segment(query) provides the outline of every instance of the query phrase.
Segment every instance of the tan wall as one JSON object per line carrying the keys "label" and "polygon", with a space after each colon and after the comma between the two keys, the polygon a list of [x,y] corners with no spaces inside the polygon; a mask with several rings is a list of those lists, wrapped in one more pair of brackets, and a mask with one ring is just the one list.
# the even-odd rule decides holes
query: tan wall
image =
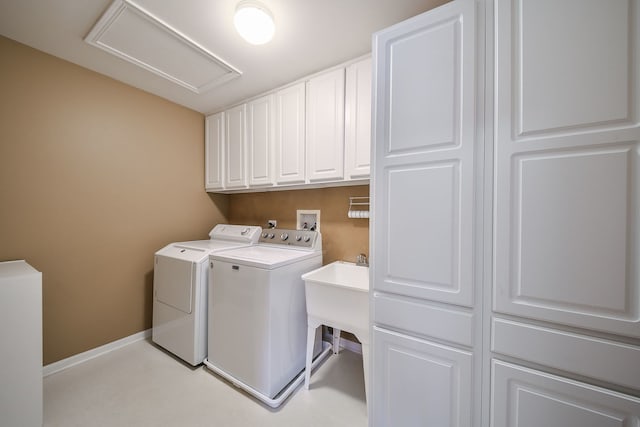
{"label": "tan wall", "polygon": [[44,364],[50,363],[151,327],[153,252],[171,241],[206,238],[210,227],[226,220],[228,195],[209,196],[203,191],[204,117],[200,114],[72,64],[0,37],[0,260],[25,259],[43,273]]}
{"label": "tan wall", "polygon": [[354,262],[357,255],[361,253],[369,254],[369,221],[365,219],[351,219],[347,217],[350,196],[369,196],[369,185],[361,186],[328,188],[308,190],[297,190],[230,195],[229,206],[229,219],[231,223],[258,225],[265,227],[268,219],[277,219],[279,228],[296,228],[296,209],[321,209],[321,220],[320,229],[323,239],[323,260],[324,264],[330,263],[337,260],[344,260]]}

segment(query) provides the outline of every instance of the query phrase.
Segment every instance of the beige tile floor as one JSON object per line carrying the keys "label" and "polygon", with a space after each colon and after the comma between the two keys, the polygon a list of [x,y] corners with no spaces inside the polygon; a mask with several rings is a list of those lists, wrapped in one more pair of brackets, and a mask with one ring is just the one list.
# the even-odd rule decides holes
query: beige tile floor
{"label": "beige tile floor", "polygon": [[344,426],[355,427],[367,425],[367,419],[361,356],[346,350],[331,356],[313,373],[310,391],[301,386],[279,409],[271,409],[202,367],[193,368],[179,361],[147,340],[143,340],[44,378],[44,425],[53,427],[94,426],[244,426]]}

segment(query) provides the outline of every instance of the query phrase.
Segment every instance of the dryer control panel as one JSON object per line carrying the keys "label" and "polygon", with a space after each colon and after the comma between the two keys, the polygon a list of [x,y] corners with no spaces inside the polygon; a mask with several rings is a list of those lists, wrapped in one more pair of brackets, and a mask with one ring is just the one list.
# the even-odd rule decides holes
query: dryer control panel
{"label": "dryer control panel", "polygon": [[274,228],[263,230],[259,239],[259,243],[270,244],[275,244],[289,246],[293,246],[299,248],[305,248],[312,249],[316,248],[316,244],[319,240],[319,232],[315,231],[303,230],[279,229]]}

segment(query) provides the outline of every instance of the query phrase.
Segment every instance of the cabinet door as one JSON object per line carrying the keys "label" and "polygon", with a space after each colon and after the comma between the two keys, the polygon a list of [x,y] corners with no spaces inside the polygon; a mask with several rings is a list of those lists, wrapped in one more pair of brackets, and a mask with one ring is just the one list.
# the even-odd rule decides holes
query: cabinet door
{"label": "cabinet door", "polygon": [[371,71],[372,62],[370,57],[346,67],[345,121],[345,180],[368,178],[370,173],[371,131],[371,117],[372,113],[371,102]]}
{"label": "cabinet door", "polygon": [[207,117],[205,124],[205,189],[208,191],[224,189],[223,179],[224,175],[224,113],[222,112]]}
{"label": "cabinet door", "polygon": [[274,95],[269,95],[247,103],[247,161],[249,186],[258,186],[273,185],[274,166],[273,163],[274,151],[273,147],[274,129]]}
{"label": "cabinet door", "polygon": [[621,335],[640,337],[640,172],[639,79],[640,14],[636,2],[567,0],[562,2],[516,2],[501,0],[497,2],[496,26],[495,175],[495,256],[494,311]]}
{"label": "cabinet door", "polygon": [[277,184],[305,183],[305,84],[301,83],[281,90],[276,93],[276,122],[275,126],[276,180]]}
{"label": "cabinet door", "polygon": [[474,301],[474,288],[478,280],[474,275],[476,225],[477,215],[475,186],[482,176],[476,156],[484,143],[476,134],[475,23],[474,2],[470,0],[457,0],[376,34],[374,44],[376,83],[375,134],[375,178],[373,182],[374,205],[372,258],[373,290],[471,307]]}
{"label": "cabinet door", "polygon": [[245,126],[246,104],[241,105],[225,111],[225,155],[226,153],[225,184],[226,188],[241,188],[246,187],[245,162]]}
{"label": "cabinet door", "polygon": [[509,427],[513,426],[524,427],[552,426],[573,427],[611,427],[634,426],[640,424],[640,399],[598,387],[515,365],[494,360],[492,368],[492,392],[491,425],[495,427]]}
{"label": "cabinet door", "polygon": [[[371,418],[373,426],[472,426],[480,423],[480,342],[476,325],[481,321],[476,290],[481,284],[479,249],[482,194],[476,191],[482,180],[483,137],[476,125],[478,103],[476,43],[476,5],[474,0],[456,0],[375,34],[373,55],[374,129],[372,246],[373,354]],[[462,350],[419,338],[425,334],[430,338],[455,342],[470,350]],[[383,330],[385,324],[401,326],[406,335]],[[408,308],[394,316],[386,310],[394,306]],[[436,322],[432,319],[450,319],[454,323]]]}
{"label": "cabinet door", "polygon": [[375,356],[373,362],[375,374],[372,378],[374,399],[373,416],[373,426],[447,426],[454,427],[472,425],[472,355],[468,352],[374,327],[373,338]]}
{"label": "cabinet door", "polygon": [[307,178],[311,181],[343,179],[344,169],[344,79],[345,70],[341,68],[310,79],[307,83],[306,139],[307,159]]}

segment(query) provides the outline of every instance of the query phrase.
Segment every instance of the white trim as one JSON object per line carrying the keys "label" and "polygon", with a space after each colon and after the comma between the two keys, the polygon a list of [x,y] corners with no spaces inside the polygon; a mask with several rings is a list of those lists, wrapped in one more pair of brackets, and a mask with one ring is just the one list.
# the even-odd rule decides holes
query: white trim
{"label": "white trim", "polygon": [[357,354],[362,354],[362,346],[361,344],[343,337],[340,337],[340,348],[343,349],[353,352]]}
{"label": "white trim", "polygon": [[[271,398],[243,382],[237,379],[230,374],[219,368],[205,358],[204,363],[207,368],[219,375],[237,387],[242,389],[254,397],[266,404],[272,408],[277,408],[304,382],[305,376],[305,368],[282,390],[273,398]],[[323,351],[312,361],[311,371],[332,353],[332,344],[322,341]]]}
{"label": "white trim", "polygon": [[133,343],[147,338],[151,336],[151,328],[112,342],[56,362],[43,366],[43,377],[45,377],[85,362],[94,358],[108,353]]}
{"label": "white trim", "polygon": [[[351,340],[347,338],[341,336],[340,339],[340,346],[339,344],[340,349],[344,349],[352,352],[358,354],[362,355],[362,345],[359,343]],[[325,341],[333,343],[333,335],[325,331],[323,333],[323,341]]]}

